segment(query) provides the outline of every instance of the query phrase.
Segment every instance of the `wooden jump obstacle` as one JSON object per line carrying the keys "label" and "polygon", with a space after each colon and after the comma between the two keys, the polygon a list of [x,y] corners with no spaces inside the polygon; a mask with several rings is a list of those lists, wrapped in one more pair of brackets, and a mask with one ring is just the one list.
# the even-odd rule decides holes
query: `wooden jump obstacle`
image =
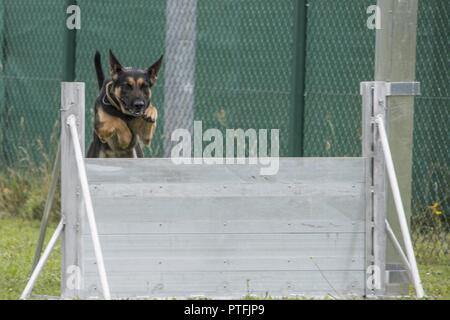
{"label": "wooden jump obstacle", "polygon": [[[61,177],[62,181],[62,220],[51,241],[38,263],[22,296],[29,297],[34,283],[58,237],[62,234],[62,298],[170,298],[177,297],[238,298],[248,295],[263,297],[316,296],[330,295],[336,297],[348,295],[365,296],[384,295],[390,280],[386,264],[386,237],[391,238],[404,263],[406,272],[416,289],[417,296],[422,297],[423,293],[384,128],[388,95],[417,95],[419,83],[364,82],[360,85],[363,103],[362,136],[363,156],[358,158],[281,158],[279,174],[272,176],[260,176],[258,165],[174,165],[170,159],[82,159],[81,154],[84,149],[84,83],[62,83]],[[386,191],[388,178],[395,198],[406,254],[402,249],[386,220]]]}

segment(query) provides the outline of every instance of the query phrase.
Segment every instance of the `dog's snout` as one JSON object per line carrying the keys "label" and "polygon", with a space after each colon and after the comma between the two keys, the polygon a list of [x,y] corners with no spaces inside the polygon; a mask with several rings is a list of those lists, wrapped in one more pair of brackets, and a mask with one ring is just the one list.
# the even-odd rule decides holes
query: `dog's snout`
{"label": "dog's snout", "polygon": [[141,109],[145,107],[145,102],[142,100],[138,100],[133,103],[133,107],[137,109]]}

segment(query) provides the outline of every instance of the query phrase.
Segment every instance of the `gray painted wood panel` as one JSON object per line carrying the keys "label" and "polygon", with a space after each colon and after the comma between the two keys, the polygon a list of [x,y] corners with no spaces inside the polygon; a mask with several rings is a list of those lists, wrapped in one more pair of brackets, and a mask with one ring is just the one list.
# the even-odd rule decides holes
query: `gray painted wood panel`
{"label": "gray painted wood panel", "polygon": [[217,181],[208,183],[176,183],[172,182],[154,183],[150,181],[147,183],[131,183],[127,184],[117,183],[91,183],[91,192],[94,197],[99,198],[142,198],[146,199],[159,198],[191,198],[198,199],[202,198],[247,197],[272,197],[270,198],[293,196],[311,197],[318,196],[323,198],[325,193],[331,197],[351,197],[359,199],[363,191],[363,184],[359,182],[352,183],[340,182],[334,182],[324,183],[307,181],[294,183],[282,183],[274,182],[270,183],[254,182],[221,183]]}
{"label": "gray painted wood panel", "polygon": [[226,183],[249,182],[253,183],[258,182],[270,183],[274,182],[299,183],[310,181],[322,184],[344,182],[364,182],[363,169],[365,165],[362,158],[281,158],[279,172],[273,176],[260,176],[260,165],[174,165],[170,159],[86,159],[87,170],[90,183],[137,183],[141,182],[146,183],[150,182],[154,183],[171,182],[210,183],[215,182]]}
{"label": "gray painted wood panel", "polygon": [[[242,256],[242,257],[229,256],[207,257],[202,256],[198,255],[181,256],[177,256],[173,258],[165,256],[156,256],[152,258],[132,257],[125,256],[121,258],[115,257],[105,257],[108,267],[108,272],[112,273],[129,272],[180,272],[184,271],[189,272],[201,271],[205,272],[236,271],[263,271],[267,270],[280,271],[333,271],[337,270],[358,271],[364,270],[364,257],[354,257],[351,261],[342,256],[332,257],[314,256],[316,257],[297,257],[293,255],[288,255],[281,257]],[[85,275],[91,274],[96,275],[97,271],[95,260],[89,259],[85,261]]]}
{"label": "gray painted wood panel", "polygon": [[[292,294],[322,295],[329,294],[363,294],[365,286],[365,202],[366,190],[364,181],[366,160],[362,158],[336,159],[281,159],[279,175],[260,177],[258,166],[232,165],[221,166],[175,165],[168,159],[122,160],[103,160],[87,159],[87,169],[106,266],[113,297],[181,297],[204,295],[210,298],[243,296],[248,294],[284,296]],[[88,227],[83,225],[83,270],[85,290],[84,297],[97,295],[98,282]]]}
{"label": "gray painted wood panel", "polygon": [[[364,232],[364,217],[358,214],[363,208],[363,204],[360,200],[352,196],[331,198],[322,200],[320,196],[292,196],[288,197],[251,197],[241,198],[233,197],[211,198],[176,198],[172,199],[164,198],[133,199],[127,198],[94,198],[94,205],[100,234],[149,233],[273,233],[311,232],[315,233],[340,232]],[[87,228],[82,231],[89,232]]]}
{"label": "gray painted wood panel", "polygon": [[[108,235],[101,238],[106,257],[129,258],[163,257],[165,255],[169,257],[201,257],[205,254],[205,257],[250,257],[266,256],[273,257],[283,256],[309,257],[365,256],[358,251],[364,249],[364,233],[349,234],[343,233],[330,234],[194,234],[165,234],[137,235]],[[84,236],[85,240],[85,252],[89,256],[92,250],[88,236]],[[109,251],[113,251],[110,255]]]}
{"label": "gray painted wood panel", "polygon": [[[240,298],[247,295],[280,297],[298,296],[304,294],[311,296],[321,296],[328,294],[337,297],[344,295],[352,294],[360,296],[364,294],[364,286],[365,278],[363,272],[345,271],[318,272],[290,271],[250,271],[246,272],[173,272],[151,273],[115,273],[110,275],[112,295],[117,298],[132,297],[143,297],[164,298],[173,297]],[[97,297],[99,286],[96,277],[86,276],[85,280],[87,284],[86,291],[87,297]]]}

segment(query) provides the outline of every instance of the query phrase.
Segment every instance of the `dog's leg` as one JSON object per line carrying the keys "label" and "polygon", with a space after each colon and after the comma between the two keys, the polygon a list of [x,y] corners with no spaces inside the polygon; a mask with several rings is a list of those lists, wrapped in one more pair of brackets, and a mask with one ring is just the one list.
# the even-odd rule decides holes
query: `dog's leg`
{"label": "dog's leg", "polygon": [[131,124],[133,131],[146,146],[150,145],[153,138],[154,133],[156,129],[156,123],[158,115],[157,109],[151,104],[144,114],[144,118],[134,119]]}
{"label": "dog's leg", "polygon": [[156,129],[156,123],[158,115],[157,109],[152,105],[146,110],[145,115],[145,120],[142,127],[141,132],[140,130],[139,136],[143,143],[148,146],[151,142],[153,138],[154,133]]}
{"label": "dog's leg", "polygon": [[123,149],[127,149],[132,141],[133,135],[126,123],[122,120],[116,117],[112,116],[108,114],[99,106],[96,113],[95,129],[96,133],[100,140],[104,143],[108,143],[112,149],[118,148]]}
{"label": "dog's leg", "polygon": [[135,147],[135,151],[136,151],[137,158],[144,158],[144,153],[139,142],[138,142]]}

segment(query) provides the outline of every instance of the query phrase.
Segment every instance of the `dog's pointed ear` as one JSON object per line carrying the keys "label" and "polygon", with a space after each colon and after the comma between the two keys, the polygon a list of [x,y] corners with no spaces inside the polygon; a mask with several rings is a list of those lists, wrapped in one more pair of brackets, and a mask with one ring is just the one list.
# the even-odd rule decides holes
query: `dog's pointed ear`
{"label": "dog's pointed ear", "polygon": [[151,83],[153,85],[155,84],[158,77],[158,74],[161,67],[164,55],[162,55],[159,59],[159,60],[154,63],[149,69],[148,67],[148,72]]}
{"label": "dog's pointed ear", "polygon": [[109,55],[110,71],[111,77],[113,77],[114,78],[121,70],[122,72],[123,67],[118,60],[114,55],[112,51],[113,50],[109,50]]}

